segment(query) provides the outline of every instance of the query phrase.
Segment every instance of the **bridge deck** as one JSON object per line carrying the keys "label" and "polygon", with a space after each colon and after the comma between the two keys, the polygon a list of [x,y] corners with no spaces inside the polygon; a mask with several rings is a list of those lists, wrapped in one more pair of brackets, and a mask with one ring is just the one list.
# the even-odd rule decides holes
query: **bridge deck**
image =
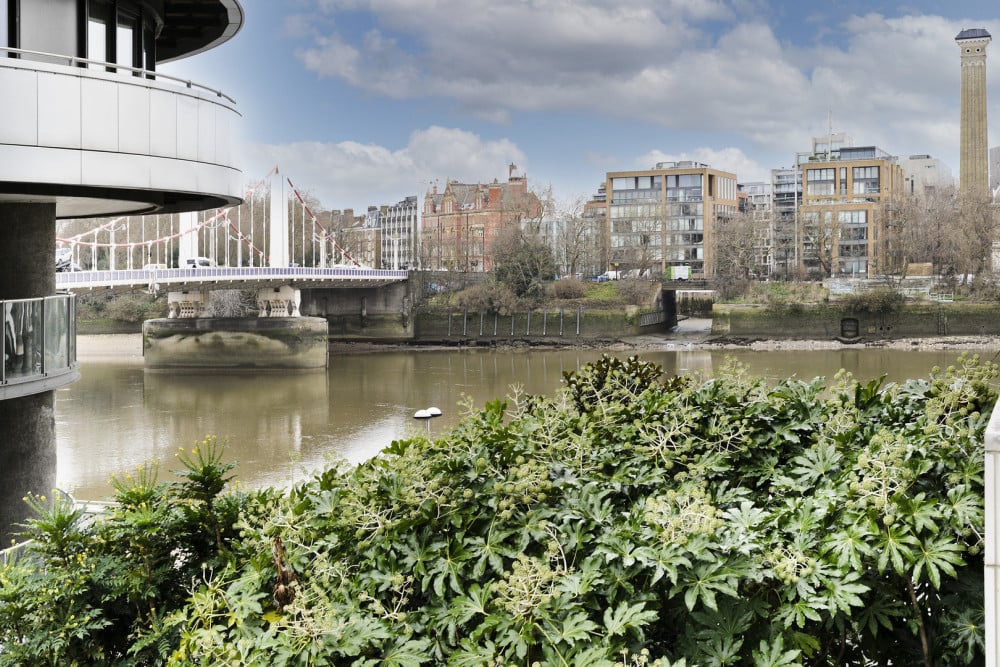
{"label": "bridge deck", "polygon": [[383,270],[359,268],[263,267],[206,267],[202,268],[60,272],[56,274],[57,289],[71,291],[157,289],[180,291],[192,289],[258,289],[286,285],[301,289],[321,287],[335,287],[358,288],[378,287],[407,280],[408,272],[404,270]]}

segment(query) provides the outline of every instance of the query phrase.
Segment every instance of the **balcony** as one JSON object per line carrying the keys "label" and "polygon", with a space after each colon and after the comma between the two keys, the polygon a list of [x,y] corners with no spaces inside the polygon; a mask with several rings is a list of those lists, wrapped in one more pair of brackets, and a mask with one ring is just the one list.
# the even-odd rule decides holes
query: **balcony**
{"label": "balcony", "polygon": [[68,56],[0,47],[0,90],[7,103],[0,105],[0,193],[29,196],[36,200],[55,200],[58,218],[200,210],[228,206],[240,201],[242,175],[236,166],[233,144],[240,115],[233,101],[219,91],[187,81],[144,70]]}
{"label": "balcony", "polygon": [[0,401],[50,391],[71,383],[77,379],[75,298],[70,293],[34,299],[0,300],[3,334],[0,340]]}

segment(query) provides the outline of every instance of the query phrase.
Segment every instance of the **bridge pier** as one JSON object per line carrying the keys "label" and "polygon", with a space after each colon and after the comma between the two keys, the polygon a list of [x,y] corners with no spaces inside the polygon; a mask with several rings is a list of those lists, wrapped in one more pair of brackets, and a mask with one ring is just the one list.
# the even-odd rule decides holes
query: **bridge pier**
{"label": "bridge pier", "polygon": [[325,319],[312,317],[271,317],[254,318],[163,318],[145,321],[143,325],[143,351],[146,368],[150,370],[216,370],[247,371],[276,370],[297,371],[326,369],[328,361],[328,326]]}

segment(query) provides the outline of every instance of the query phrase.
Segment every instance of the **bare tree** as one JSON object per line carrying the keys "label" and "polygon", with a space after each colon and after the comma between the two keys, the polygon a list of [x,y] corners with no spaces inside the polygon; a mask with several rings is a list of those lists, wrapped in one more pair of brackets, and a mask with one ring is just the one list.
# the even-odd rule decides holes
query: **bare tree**
{"label": "bare tree", "polygon": [[734,216],[718,220],[713,238],[714,276],[719,289],[726,298],[744,291],[752,277],[760,272],[761,268],[758,261],[761,245],[765,240],[767,230],[749,213],[740,213]]}

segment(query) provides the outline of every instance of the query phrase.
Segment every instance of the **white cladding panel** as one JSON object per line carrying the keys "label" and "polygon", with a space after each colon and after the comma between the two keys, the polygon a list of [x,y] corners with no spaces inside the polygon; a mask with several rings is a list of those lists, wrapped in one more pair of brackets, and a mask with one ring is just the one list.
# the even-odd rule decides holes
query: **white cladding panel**
{"label": "white cladding panel", "polygon": [[163,157],[177,157],[177,129],[176,94],[154,89],[150,93],[150,154]]}
{"label": "white cladding panel", "polygon": [[201,104],[198,109],[198,150],[197,159],[202,162],[212,163],[216,162],[216,148],[215,144],[216,130],[216,114],[217,106],[209,104]]}
{"label": "white cladding panel", "polygon": [[119,150],[125,153],[148,155],[150,151],[150,92],[148,88],[135,86],[120,86],[118,95]]}
{"label": "white cladding panel", "polygon": [[0,68],[0,91],[4,91],[4,99],[18,102],[0,104],[0,144],[6,143],[22,145],[26,144],[33,145],[38,142],[38,114],[37,75],[34,71],[9,68]]}
{"label": "white cladding panel", "polygon": [[36,183],[54,183],[79,184],[81,180],[80,152],[76,150],[41,148],[30,146],[9,146],[0,144],[0,181],[8,181]]}
{"label": "white cladding panel", "polygon": [[119,84],[113,81],[84,78],[81,82],[81,108],[82,146],[85,150],[106,151],[119,151],[118,96]]}
{"label": "white cladding panel", "polygon": [[176,96],[176,104],[177,124],[176,128],[177,142],[177,158],[188,160],[197,160],[199,135],[198,129],[199,107],[197,100],[184,96]]}
{"label": "white cladding panel", "polygon": [[81,148],[81,108],[80,77],[40,71],[36,74],[38,78],[37,97],[38,119],[38,144],[42,146],[77,148]]}

